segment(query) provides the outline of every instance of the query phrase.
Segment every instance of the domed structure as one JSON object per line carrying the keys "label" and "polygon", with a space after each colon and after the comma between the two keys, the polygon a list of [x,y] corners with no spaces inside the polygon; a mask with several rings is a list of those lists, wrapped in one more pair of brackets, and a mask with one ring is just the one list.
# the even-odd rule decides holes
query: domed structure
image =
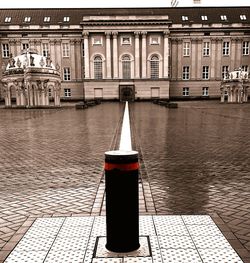
{"label": "domed structure", "polygon": [[3,92],[5,100],[5,107],[12,107],[12,100],[15,99],[17,107],[48,107],[50,102],[50,94],[54,101],[54,106],[60,106],[60,99],[61,79],[59,71],[59,68],[55,68],[49,56],[45,57],[38,54],[36,50],[27,49],[23,51],[21,55],[19,55],[14,58],[10,54],[10,59],[2,78],[3,86]]}
{"label": "domed structure", "polygon": [[249,73],[245,71],[244,70],[243,72],[241,68],[239,68],[227,73],[222,81],[220,91],[221,89],[221,102],[225,102],[226,101],[229,103],[240,103],[247,102],[248,98],[248,90],[250,86]]}

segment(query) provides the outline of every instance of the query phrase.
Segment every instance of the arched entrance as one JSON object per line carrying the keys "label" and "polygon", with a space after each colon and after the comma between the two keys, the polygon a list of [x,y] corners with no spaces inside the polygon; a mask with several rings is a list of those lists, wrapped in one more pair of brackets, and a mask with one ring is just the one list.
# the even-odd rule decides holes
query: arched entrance
{"label": "arched entrance", "polygon": [[135,100],[135,89],[134,85],[120,85],[119,88],[119,97],[120,101],[130,101],[130,102]]}

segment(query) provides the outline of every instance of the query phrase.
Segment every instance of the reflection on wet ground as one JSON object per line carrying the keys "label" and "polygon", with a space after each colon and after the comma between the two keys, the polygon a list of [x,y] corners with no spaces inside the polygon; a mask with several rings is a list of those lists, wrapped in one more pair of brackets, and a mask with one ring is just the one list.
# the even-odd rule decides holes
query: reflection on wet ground
{"label": "reflection on wet ground", "polygon": [[250,142],[249,138],[250,124],[250,104],[238,105],[223,105],[216,102],[179,102],[179,109],[170,109],[149,103],[139,103],[132,105],[137,137],[139,141],[150,182],[157,213],[186,214],[217,212],[223,219],[250,251],[250,190],[249,186],[250,178]]}

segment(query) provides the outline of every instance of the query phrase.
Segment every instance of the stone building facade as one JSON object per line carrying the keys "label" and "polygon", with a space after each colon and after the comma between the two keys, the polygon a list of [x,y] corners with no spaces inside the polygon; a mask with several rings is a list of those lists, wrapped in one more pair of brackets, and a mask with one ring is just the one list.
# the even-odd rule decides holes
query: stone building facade
{"label": "stone building facade", "polygon": [[0,77],[5,69],[10,55],[17,56],[23,49],[34,48],[43,56],[50,56],[53,62],[60,70],[62,80],[61,87],[61,99],[90,99],[97,98],[122,100],[127,99],[134,100],[159,98],[163,99],[210,98],[219,98],[221,80],[227,72],[240,67],[249,73],[250,61],[250,7],[197,7],[195,8],[144,8],[114,9],[10,9],[0,10],[0,62],[1,66]]}

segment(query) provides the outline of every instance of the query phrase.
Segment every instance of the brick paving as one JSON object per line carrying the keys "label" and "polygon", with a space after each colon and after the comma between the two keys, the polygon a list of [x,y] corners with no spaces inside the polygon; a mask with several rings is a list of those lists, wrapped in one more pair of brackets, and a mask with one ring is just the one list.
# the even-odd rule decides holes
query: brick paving
{"label": "brick paving", "polygon": [[[222,105],[217,102],[181,102],[178,109],[169,109],[153,104],[135,104],[133,109],[137,136],[141,149],[146,171],[148,175],[157,214],[218,214],[228,227],[240,241],[243,252],[247,254],[250,261],[250,196],[249,186],[250,176],[250,143],[249,139],[250,121],[250,104],[240,105]],[[148,122],[144,121],[146,114]]]}
{"label": "brick paving", "polygon": [[[222,105],[215,103],[181,103],[180,109],[169,109],[148,103],[136,103],[133,110],[133,132],[134,144],[140,153],[141,168],[140,195],[140,213],[145,214],[199,214],[204,213],[212,215],[225,233],[230,242],[244,258],[250,262],[250,195],[248,187],[250,177],[249,162],[249,153],[250,105]],[[0,148],[1,154],[0,165],[0,262],[7,254],[7,250],[11,248],[36,217],[53,216],[92,215],[105,214],[103,166],[104,152],[115,147],[117,143],[119,124],[123,106],[115,103],[105,103],[96,107],[81,111],[70,108],[55,110],[0,110]]]}

